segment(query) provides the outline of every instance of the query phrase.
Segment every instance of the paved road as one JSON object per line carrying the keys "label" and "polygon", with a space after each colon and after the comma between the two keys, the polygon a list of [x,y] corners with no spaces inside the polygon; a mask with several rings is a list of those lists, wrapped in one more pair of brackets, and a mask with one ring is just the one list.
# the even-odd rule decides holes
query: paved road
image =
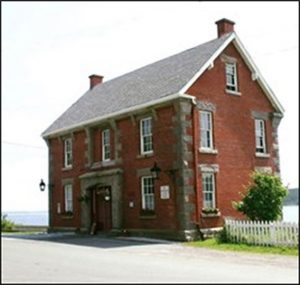
{"label": "paved road", "polygon": [[179,243],[149,242],[138,240],[130,240],[97,236],[51,235],[44,235],[32,237],[2,237],[2,283],[47,283],[51,282],[66,283],[207,283],[298,283],[299,276],[298,258],[273,255],[269,255],[223,252],[199,248],[186,247]]}

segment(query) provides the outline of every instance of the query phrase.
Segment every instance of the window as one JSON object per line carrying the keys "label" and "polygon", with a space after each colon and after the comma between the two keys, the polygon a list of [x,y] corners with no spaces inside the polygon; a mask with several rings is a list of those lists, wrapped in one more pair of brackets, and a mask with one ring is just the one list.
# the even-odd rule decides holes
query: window
{"label": "window", "polygon": [[238,91],[237,84],[237,79],[236,64],[234,63],[226,63],[226,89],[230,91],[234,91],[236,92]]}
{"label": "window", "polygon": [[107,161],[110,160],[110,130],[108,129],[106,129],[102,131],[102,159],[103,161]]}
{"label": "window", "polygon": [[72,184],[66,184],[64,187],[65,203],[65,212],[73,212],[73,193]]}
{"label": "window", "polygon": [[214,173],[203,173],[202,176],[203,197],[203,207],[206,208],[214,208],[216,207],[215,202],[215,184]]}
{"label": "window", "polygon": [[149,177],[142,177],[142,209],[145,210],[151,210],[153,211],[155,206],[154,203],[154,186],[153,179],[150,175]]}
{"label": "window", "polygon": [[266,153],[266,149],[265,132],[265,127],[264,120],[258,119],[256,119],[255,122],[255,131],[256,149],[256,153]]}
{"label": "window", "polygon": [[73,161],[72,154],[72,139],[70,138],[64,140],[64,166],[67,167],[71,167],[72,165],[72,159]]}
{"label": "window", "polygon": [[203,111],[201,111],[200,114],[200,124],[201,138],[200,147],[206,149],[212,149],[213,147],[212,125],[212,116],[211,112]]}
{"label": "window", "polygon": [[145,118],[140,121],[140,132],[141,150],[141,154],[153,153],[152,134],[152,118]]}

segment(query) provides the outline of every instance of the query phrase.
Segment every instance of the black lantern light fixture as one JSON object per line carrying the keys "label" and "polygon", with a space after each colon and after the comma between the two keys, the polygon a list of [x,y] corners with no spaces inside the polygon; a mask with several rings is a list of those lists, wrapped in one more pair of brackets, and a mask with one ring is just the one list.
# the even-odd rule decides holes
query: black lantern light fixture
{"label": "black lantern light fixture", "polygon": [[155,179],[159,179],[159,175],[161,171],[162,170],[158,167],[156,162],[155,161],[154,165],[150,170],[153,178]]}
{"label": "black lantern light fixture", "polygon": [[44,182],[42,178],[41,181],[39,185],[40,189],[40,191],[44,191],[46,186],[45,182]]}
{"label": "black lantern light fixture", "polygon": [[[42,178],[39,184],[40,191],[42,191],[43,192],[46,188],[46,184],[43,180]],[[55,186],[53,184],[49,184],[48,187],[51,188]]]}

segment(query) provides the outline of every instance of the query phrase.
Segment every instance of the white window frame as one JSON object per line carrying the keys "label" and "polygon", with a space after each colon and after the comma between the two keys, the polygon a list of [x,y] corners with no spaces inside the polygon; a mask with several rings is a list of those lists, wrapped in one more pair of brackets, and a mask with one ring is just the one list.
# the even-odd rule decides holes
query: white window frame
{"label": "white window frame", "polygon": [[102,132],[102,160],[105,161],[109,161],[110,159],[110,129],[104,129]]}
{"label": "white window frame", "polygon": [[[206,172],[202,173],[202,183],[203,201],[203,208],[216,208],[216,198],[215,179],[215,174],[212,172]],[[206,196],[211,195],[211,199],[208,200]],[[207,187],[210,185],[211,185],[211,187]],[[205,180],[208,179],[209,179],[209,181]],[[207,183],[208,181],[209,183],[209,184]]]}
{"label": "white window frame", "polygon": [[67,184],[65,185],[64,186],[64,204],[65,212],[73,212],[73,185],[71,184]]}
{"label": "white window frame", "polygon": [[154,186],[154,180],[152,176],[145,176],[141,177],[141,179],[142,183],[141,184],[142,204],[142,210],[147,210],[154,211],[155,209],[155,205]]}
{"label": "white window frame", "polygon": [[[153,144],[152,125],[152,117],[146,117],[148,118],[141,119],[140,122],[140,144],[141,148],[140,150],[141,154],[149,154],[153,153]],[[149,142],[145,143],[145,139],[146,141],[148,138]]]}
{"label": "white window frame", "polygon": [[[226,85],[226,89],[227,91],[238,92],[238,87],[237,74],[237,70],[236,63],[230,62],[226,62],[228,63],[225,63]],[[232,82],[233,80],[233,84]]]}
{"label": "white window frame", "polygon": [[68,138],[64,140],[64,166],[68,168],[72,167],[73,158],[72,151],[72,138]]}
{"label": "white window frame", "polygon": [[204,111],[200,111],[200,149],[203,150],[213,150],[214,146],[213,145],[213,127],[212,112]]}
{"label": "white window frame", "polygon": [[255,141],[256,153],[265,154],[267,153],[266,144],[266,140],[265,125],[265,121],[261,119],[255,119]]}

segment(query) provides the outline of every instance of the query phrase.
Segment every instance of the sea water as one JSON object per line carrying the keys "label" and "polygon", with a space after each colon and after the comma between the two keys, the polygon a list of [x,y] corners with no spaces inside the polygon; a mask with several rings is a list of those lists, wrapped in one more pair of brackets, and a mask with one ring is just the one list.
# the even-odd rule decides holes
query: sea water
{"label": "sea water", "polygon": [[48,226],[48,212],[46,211],[35,211],[31,212],[25,211],[17,211],[15,212],[2,212],[4,213],[1,213],[6,215],[7,219],[19,225],[42,226]]}
{"label": "sea water", "polygon": [[290,222],[294,222],[299,223],[299,207],[298,205],[294,205],[292,206],[284,206],[283,209],[283,221]]}
{"label": "sea water", "polygon": [[[30,212],[22,211],[24,212],[19,212],[15,211],[17,212],[4,212],[1,214],[6,214],[8,219],[10,220],[16,224],[24,225],[37,226],[48,226],[48,212],[46,211],[38,211]],[[296,206],[284,206],[283,209],[283,221],[290,222],[294,222],[299,223],[299,207],[298,205]]]}

